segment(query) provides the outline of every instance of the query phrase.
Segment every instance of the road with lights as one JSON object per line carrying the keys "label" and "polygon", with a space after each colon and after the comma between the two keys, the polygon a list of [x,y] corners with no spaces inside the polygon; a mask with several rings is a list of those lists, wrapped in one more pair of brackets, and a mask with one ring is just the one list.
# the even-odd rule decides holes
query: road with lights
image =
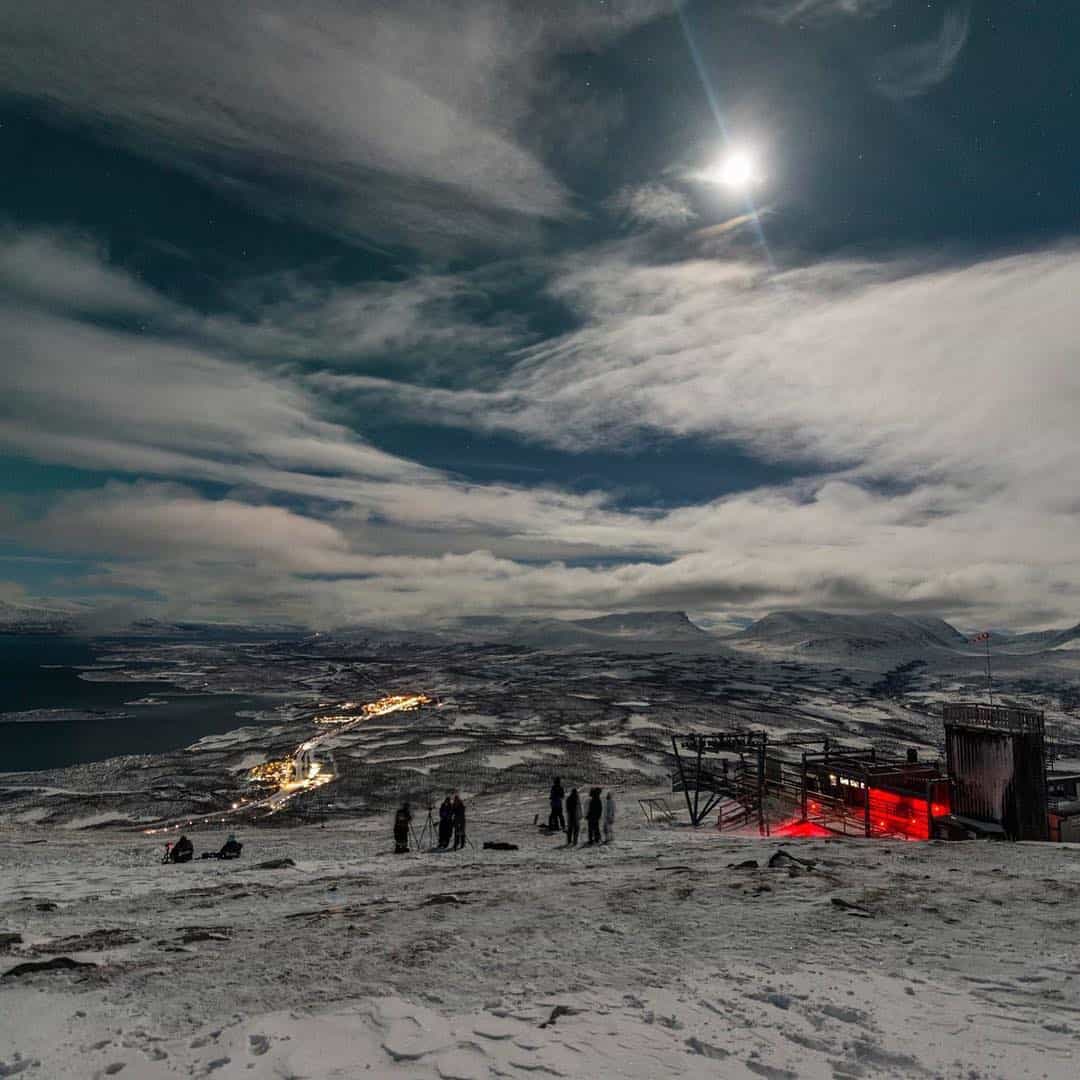
{"label": "road with lights", "polygon": [[240,799],[228,808],[204,815],[165,822],[144,830],[145,835],[166,834],[202,825],[224,824],[236,817],[267,816],[278,812],[297,796],[324,786],[337,778],[325,747],[326,743],[375,718],[420,708],[431,703],[431,699],[422,693],[387,696],[359,706],[352,702],[343,703],[336,712],[317,715],[313,721],[324,729],[300,744],[290,756],[266,762],[249,770],[248,782],[263,786],[272,785],[274,791],[249,799]]}

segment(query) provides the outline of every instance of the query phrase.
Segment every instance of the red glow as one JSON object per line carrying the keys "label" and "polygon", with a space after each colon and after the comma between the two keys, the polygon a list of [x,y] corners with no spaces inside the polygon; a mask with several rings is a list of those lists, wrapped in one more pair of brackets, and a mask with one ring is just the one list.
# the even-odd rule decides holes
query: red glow
{"label": "red glow", "polygon": [[922,840],[929,839],[929,809],[927,800],[871,787],[869,793],[870,824],[872,832],[895,834]]}
{"label": "red glow", "polygon": [[831,837],[836,835],[833,831],[811,821],[791,820],[769,831],[772,836],[795,838],[812,838]]}

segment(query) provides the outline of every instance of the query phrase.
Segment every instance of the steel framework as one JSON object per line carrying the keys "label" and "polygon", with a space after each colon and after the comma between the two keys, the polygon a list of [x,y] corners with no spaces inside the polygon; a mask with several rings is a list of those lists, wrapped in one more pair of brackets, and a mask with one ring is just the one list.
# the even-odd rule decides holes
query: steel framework
{"label": "steel framework", "polygon": [[[679,777],[677,788],[683,790],[691,823],[695,827],[699,827],[713,809],[727,799],[739,805],[743,813],[720,815],[729,823],[741,816],[744,823],[748,823],[756,814],[760,833],[766,836],[767,830],[764,809],[765,764],[768,741],[768,732],[743,728],[712,735],[691,734],[671,737]],[[734,752],[740,756],[737,766],[732,770],[725,757],[720,772],[701,768],[703,756]],[[693,756],[693,762],[685,761],[679,746]]]}

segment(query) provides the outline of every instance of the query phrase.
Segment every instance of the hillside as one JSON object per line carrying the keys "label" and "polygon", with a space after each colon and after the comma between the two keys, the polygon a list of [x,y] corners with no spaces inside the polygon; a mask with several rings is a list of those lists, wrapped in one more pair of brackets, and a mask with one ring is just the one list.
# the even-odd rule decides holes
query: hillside
{"label": "hillside", "polygon": [[[615,843],[574,849],[534,828],[532,815],[546,812],[546,790],[539,785],[531,797],[468,797],[473,850],[389,855],[389,821],[383,816],[289,829],[244,829],[241,859],[161,866],[159,838],[117,829],[50,830],[0,827],[0,859],[9,871],[0,881],[0,972],[24,970],[1,981],[0,1076],[161,1078],[399,1077],[403,1080],[507,1078],[797,1078],[1062,1077],[1074,1075],[1080,949],[1062,929],[1080,885],[1080,871],[1067,850],[1046,844],[893,844],[868,841],[781,841],[648,824],[635,799],[671,793],[654,787],[619,788]],[[191,833],[197,851],[218,848],[225,830]],[[22,967],[64,958],[82,968],[33,972]],[[483,850],[488,840],[514,843],[517,851]],[[803,863],[777,855],[782,844]]]}
{"label": "hillside", "polygon": [[943,649],[963,648],[968,641],[957,629],[943,620],[930,617],[909,617],[886,613],[857,615],[798,610],[772,613],[731,637],[738,641],[824,651],[836,650]]}
{"label": "hillside", "polygon": [[587,649],[620,652],[659,651],[716,651],[722,648],[718,637],[696,626],[682,611],[648,611],[644,612],[617,613],[577,620],[550,619],[528,620],[496,616],[465,618],[458,626],[456,633],[479,641],[500,642],[546,649]]}

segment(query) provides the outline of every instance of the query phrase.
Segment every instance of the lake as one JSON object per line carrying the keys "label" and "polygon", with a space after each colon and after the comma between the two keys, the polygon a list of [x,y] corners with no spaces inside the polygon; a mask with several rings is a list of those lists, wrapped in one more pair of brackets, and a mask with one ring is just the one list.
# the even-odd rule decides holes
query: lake
{"label": "lake", "polygon": [[[265,710],[282,699],[270,696],[231,694],[191,694],[161,681],[109,683],[82,680],[74,666],[94,664],[99,659],[93,643],[80,639],[44,636],[0,634],[0,771],[12,772],[55,768],[127,754],[150,754],[179,749],[206,735],[217,734],[257,722],[250,718],[237,718],[237,712]],[[71,709],[92,712],[75,720],[5,722],[4,715],[40,709]],[[149,696],[161,704],[130,704]]]}

